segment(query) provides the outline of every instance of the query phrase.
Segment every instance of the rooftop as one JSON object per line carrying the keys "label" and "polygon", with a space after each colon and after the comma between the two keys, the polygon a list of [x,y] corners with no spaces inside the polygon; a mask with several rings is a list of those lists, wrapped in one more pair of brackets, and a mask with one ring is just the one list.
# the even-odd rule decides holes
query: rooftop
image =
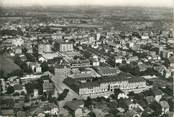
{"label": "rooftop", "polygon": [[66,106],[70,109],[74,111],[80,107],[80,106],[85,104],[84,103],[82,100],[72,100],[74,101],[69,101],[65,103],[65,107]]}

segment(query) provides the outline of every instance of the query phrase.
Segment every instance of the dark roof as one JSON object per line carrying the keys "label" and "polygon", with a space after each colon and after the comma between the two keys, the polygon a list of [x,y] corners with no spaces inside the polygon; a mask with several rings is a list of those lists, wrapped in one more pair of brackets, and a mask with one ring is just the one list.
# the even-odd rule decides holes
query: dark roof
{"label": "dark roof", "polygon": [[88,60],[71,60],[70,63],[73,64],[81,64],[86,63],[90,63],[90,61]]}
{"label": "dark roof", "polygon": [[162,95],[163,93],[160,89],[156,88],[153,88],[152,91],[154,95]]}
{"label": "dark roof", "polygon": [[131,110],[127,111],[124,115],[124,117],[134,117],[137,113],[137,112],[133,110]]}
{"label": "dark roof", "polygon": [[78,86],[81,88],[89,87],[93,88],[91,87],[96,87],[100,86],[100,83],[98,82],[85,82],[87,83],[82,83]]}
{"label": "dark roof", "polygon": [[66,108],[67,107],[73,111],[74,111],[80,107],[80,105],[84,105],[84,102],[81,100],[72,100],[74,101],[69,101],[65,103]]}
{"label": "dark roof", "polygon": [[15,86],[14,84],[14,90],[22,90],[23,88],[24,87],[20,84],[16,84]]}
{"label": "dark roof", "polygon": [[174,56],[171,56],[169,59],[170,63],[174,63]]}
{"label": "dark roof", "polygon": [[140,82],[145,81],[144,78],[140,77],[136,77],[130,74],[129,74],[122,72],[117,75],[113,76],[101,77],[103,78],[101,78],[97,81],[82,83],[78,86],[82,88],[89,87],[93,87],[101,85],[100,84],[100,83],[115,82],[123,81],[127,81],[132,83],[133,82]]}
{"label": "dark roof", "polygon": [[1,107],[0,105],[0,107],[3,108],[13,108],[14,104],[14,100],[12,98],[10,99],[11,98],[3,99],[1,97],[0,102]]}

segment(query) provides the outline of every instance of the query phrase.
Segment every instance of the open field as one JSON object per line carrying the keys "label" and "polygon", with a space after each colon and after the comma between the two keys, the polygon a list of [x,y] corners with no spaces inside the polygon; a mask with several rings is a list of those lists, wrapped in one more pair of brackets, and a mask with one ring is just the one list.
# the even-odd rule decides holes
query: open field
{"label": "open field", "polygon": [[1,70],[6,74],[8,74],[14,72],[15,70],[19,70],[20,69],[19,66],[14,63],[13,60],[4,56],[0,55],[0,70]]}

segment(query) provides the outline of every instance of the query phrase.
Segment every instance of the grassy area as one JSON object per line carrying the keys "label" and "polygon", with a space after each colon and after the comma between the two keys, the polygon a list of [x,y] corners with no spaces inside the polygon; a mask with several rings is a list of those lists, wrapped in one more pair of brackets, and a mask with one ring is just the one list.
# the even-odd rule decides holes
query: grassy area
{"label": "grassy area", "polygon": [[0,71],[3,71],[5,75],[6,74],[9,74],[17,70],[20,70],[20,67],[13,62],[13,60],[7,57],[0,55]]}

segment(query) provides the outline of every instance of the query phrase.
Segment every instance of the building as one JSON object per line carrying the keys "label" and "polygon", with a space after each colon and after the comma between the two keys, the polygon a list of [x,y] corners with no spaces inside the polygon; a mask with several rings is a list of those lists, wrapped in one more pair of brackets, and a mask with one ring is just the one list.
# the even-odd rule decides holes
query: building
{"label": "building", "polygon": [[53,84],[48,81],[50,80],[44,80],[43,85],[43,92],[45,92],[49,94],[51,93],[52,95],[54,91],[54,85]]}
{"label": "building", "polygon": [[96,39],[97,41],[100,40],[101,34],[99,33],[96,34]]}
{"label": "building", "polygon": [[27,93],[26,92],[26,91],[25,87],[20,84],[15,84],[14,87],[14,91],[20,94],[21,94],[21,92]]}
{"label": "building", "polygon": [[[122,72],[115,76],[103,77],[97,79],[99,80],[91,81],[93,80],[83,83],[85,82],[81,83],[74,81],[74,85],[79,88],[76,90],[78,94],[85,97],[90,96],[98,95],[101,96],[105,96],[106,93],[110,93],[111,94],[113,93],[115,89],[120,89],[127,94],[128,93],[132,91],[136,93],[139,93],[150,88],[146,85],[146,81],[141,77],[136,77],[132,75],[124,73],[122,73]],[[71,82],[73,82],[73,79],[71,79]]]}
{"label": "building", "polygon": [[44,53],[48,53],[52,52],[52,49],[50,44],[40,44],[38,47],[38,53],[41,53],[39,54]]}
{"label": "building", "polygon": [[87,116],[87,115],[90,111],[89,110],[84,108],[84,102],[81,100],[72,100],[74,101],[70,101],[66,102],[64,107],[68,109],[71,114],[72,112],[73,117],[83,117]]}
{"label": "building", "polygon": [[118,56],[116,57],[115,58],[115,63],[117,64],[118,63],[122,63],[123,59],[123,57],[122,56]]}
{"label": "building", "polygon": [[102,76],[114,76],[118,74],[119,72],[120,74],[120,70],[118,68],[104,67],[98,67],[96,71]]}
{"label": "building", "polygon": [[86,80],[93,80],[91,79],[101,77],[96,71],[91,68],[83,68],[83,71],[81,68],[80,70],[76,68],[73,69],[72,68],[70,73],[72,73],[67,76],[70,78],[72,78],[78,81],[82,82],[86,82]]}
{"label": "building", "polygon": [[56,49],[57,50],[61,52],[65,52],[72,51],[74,50],[73,45],[74,44],[70,42],[66,42],[58,41],[56,42],[55,42],[54,46]]}
{"label": "building", "polygon": [[20,47],[16,47],[15,50],[15,54],[22,54],[22,48]]}
{"label": "building", "polygon": [[162,113],[165,114],[170,111],[169,110],[170,107],[167,101],[160,101],[159,104],[161,105],[162,109]]}
{"label": "building", "polygon": [[71,62],[70,60],[70,65],[72,68],[85,67],[90,67],[91,65],[89,60],[72,60]]}
{"label": "building", "polygon": [[24,40],[20,37],[21,38],[12,39],[12,44],[16,46],[22,46],[24,44]]}
{"label": "building", "polygon": [[39,63],[35,62],[28,62],[29,69],[30,67],[31,69],[34,73],[41,73],[42,71],[42,69]]}

